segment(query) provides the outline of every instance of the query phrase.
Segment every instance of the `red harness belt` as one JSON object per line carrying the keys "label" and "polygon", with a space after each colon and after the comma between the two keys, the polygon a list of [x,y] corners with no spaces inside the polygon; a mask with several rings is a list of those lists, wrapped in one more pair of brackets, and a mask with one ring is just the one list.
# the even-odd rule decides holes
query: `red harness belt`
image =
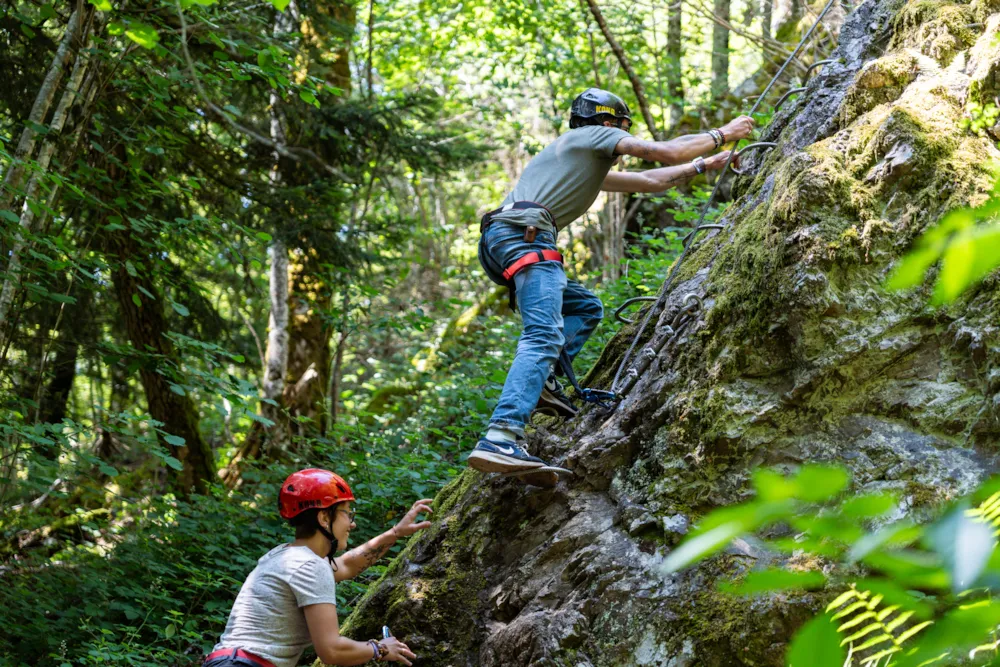
{"label": "red harness belt", "polygon": [[530,265],[536,263],[543,261],[557,261],[563,264],[563,257],[559,252],[547,249],[540,251],[534,251],[524,256],[509,266],[503,273],[504,280],[512,281],[515,275],[520,271]]}
{"label": "red harness belt", "polygon": [[238,657],[248,660],[262,667],[274,667],[273,663],[241,649],[231,649],[227,648],[218,650],[205,657],[205,662],[223,657],[230,657],[234,659]]}

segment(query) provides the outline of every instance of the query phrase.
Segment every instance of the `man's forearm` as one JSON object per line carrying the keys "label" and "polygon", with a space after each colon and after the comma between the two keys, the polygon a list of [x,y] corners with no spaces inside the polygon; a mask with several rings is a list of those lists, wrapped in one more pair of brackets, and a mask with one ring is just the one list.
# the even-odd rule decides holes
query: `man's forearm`
{"label": "man's forearm", "polygon": [[649,170],[643,172],[650,184],[649,192],[661,192],[685,182],[695,177],[698,173],[693,164],[688,163],[683,165],[666,167]]}
{"label": "man's forearm", "polygon": [[657,142],[660,154],[667,159],[658,160],[665,164],[680,164],[691,160],[696,157],[701,156],[711,151],[716,147],[713,138],[707,133],[700,133],[696,134],[686,135],[664,142]]}

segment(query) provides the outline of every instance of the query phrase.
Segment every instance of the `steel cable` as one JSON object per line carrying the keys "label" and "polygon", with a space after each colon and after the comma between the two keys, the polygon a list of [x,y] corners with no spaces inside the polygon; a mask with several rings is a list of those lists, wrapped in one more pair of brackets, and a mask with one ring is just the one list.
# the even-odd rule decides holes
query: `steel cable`
{"label": "steel cable", "polygon": [[[632,342],[619,365],[611,385],[611,391],[617,394],[619,392],[621,376],[629,362],[642,335],[653,315],[663,305],[678,269],[694,244],[693,234],[699,231],[715,198],[734,157],[735,149],[730,154],[702,210],[692,233],[692,242],[685,244],[682,252],[674,263],[662,287],[656,301],[646,314],[636,332]],[[814,22],[793,51],[787,58],[759,96],[747,115],[752,117],[773,86],[809,39],[836,0],[828,0]]]}

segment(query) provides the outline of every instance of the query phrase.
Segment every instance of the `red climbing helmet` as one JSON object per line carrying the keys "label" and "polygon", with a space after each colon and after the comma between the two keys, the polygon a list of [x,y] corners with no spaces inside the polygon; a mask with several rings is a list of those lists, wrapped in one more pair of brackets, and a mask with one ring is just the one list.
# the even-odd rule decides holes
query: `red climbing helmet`
{"label": "red climbing helmet", "polygon": [[279,509],[282,518],[290,519],[303,511],[314,508],[323,509],[342,502],[355,500],[353,493],[344,479],[332,472],[320,469],[306,469],[291,474],[282,485],[279,494]]}

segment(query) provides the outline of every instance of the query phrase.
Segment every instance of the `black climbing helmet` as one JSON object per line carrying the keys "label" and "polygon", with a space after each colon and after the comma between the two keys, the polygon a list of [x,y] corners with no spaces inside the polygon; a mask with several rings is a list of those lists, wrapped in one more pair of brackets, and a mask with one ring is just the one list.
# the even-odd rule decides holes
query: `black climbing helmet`
{"label": "black climbing helmet", "polygon": [[589,88],[574,99],[571,108],[570,128],[573,129],[587,124],[585,121],[596,116],[606,115],[618,122],[615,124],[620,128],[623,120],[627,119],[631,125],[632,119],[628,105],[619,97],[610,92],[596,88]]}

